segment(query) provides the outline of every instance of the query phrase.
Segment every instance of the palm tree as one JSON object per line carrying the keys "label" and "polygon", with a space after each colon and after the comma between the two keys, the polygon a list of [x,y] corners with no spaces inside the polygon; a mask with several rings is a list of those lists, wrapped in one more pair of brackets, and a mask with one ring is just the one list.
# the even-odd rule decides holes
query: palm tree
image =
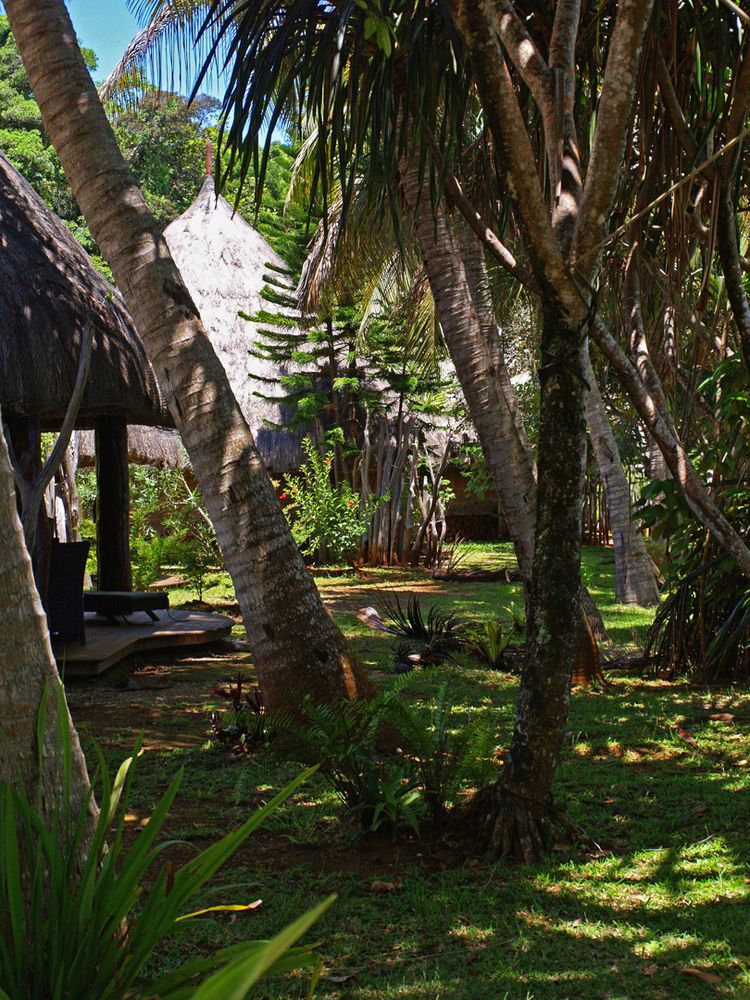
{"label": "palm tree", "polygon": [[91,230],[108,261],[138,329],[187,450],[234,583],[264,696],[270,708],[293,707],[303,691],[324,702],[369,695],[372,686],[325,608],[295,544],[251,434],[190,297],[159,230],[123,160],[77,44],[63,0],[45,0],[32,4],[9,0],[6,10],[46,127]]}

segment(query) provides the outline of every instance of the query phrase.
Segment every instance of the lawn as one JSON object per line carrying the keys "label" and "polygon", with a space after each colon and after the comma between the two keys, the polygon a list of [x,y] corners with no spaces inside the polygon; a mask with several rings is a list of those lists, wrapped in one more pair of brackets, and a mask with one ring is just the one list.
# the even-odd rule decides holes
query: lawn
{"label": "lawn", "polygon": [[[584,851],[562,842],[543,866],[519,867],[489,862],[452,831],[443,843],[361,833],[322,778],[316,776],[249,841],[206,897],[208,903],[264,901],[247,916],[226,916],[181,926],[158,960],[165,969],[194,952],[249,937],[269,936],[329,892],[339,897],[314,931],[326,964],[318,996],[350,1000],[510,998],[514,1000],[750,996],[750,844],[746,835],[750,778],[750,694],[645,680],[618,670],[603,690],[575,691],[557,792],[596,844]],[[208,744],[209,712],[222,704],[212,689],[239,669],[252,670],[239,626],[233,644],[178,660],[153,658],[137,663],[130,684],[118,692],[101,683],[70,688],[73,720],[103,747],[112,767],[123,757],[142,728],[147,749],[140,761],[129,823],[133,839],[177,767],[185,767],[185,780],[167,834],[178,841],[164,855],[181,861],[241,820],[300,770],[300,765],[267,751],[238,758]],[[367,629],[353,615],[385,590],[414,595],[476,620],[492,616],[501,604],[523,611],[517,586],[497,583],[439,583],[420,571],[394,569],[319,575],[323,596],[380,685],[393,684],[391,639]],[[497,747],[508,748],[517,684],[514,675],[479,669],[463,656],[454,672],[456,728],[481,714],[497,725]],[[639,649],[651,613],[612,605],[612,550],[588,549],[583,573],[611,635],[608,657]],[[419,673],[409,694],[425,712],[447,668]],[[256,996],[281,998],[305,996],[304,982],[289,978],[268,983]],[[506,545],[473,549],[470,560],[500,566],[513,562]],[[218,580],[203,599],[232,610],[232,593],[225,580]],[[195,597],[184,592],[172,594],[173,605]]]}

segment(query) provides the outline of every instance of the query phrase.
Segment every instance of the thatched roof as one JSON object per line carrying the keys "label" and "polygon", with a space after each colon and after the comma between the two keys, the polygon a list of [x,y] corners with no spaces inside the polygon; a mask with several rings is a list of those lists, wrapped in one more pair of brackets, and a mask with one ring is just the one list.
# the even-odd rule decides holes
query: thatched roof
{"label": "thatched roof", "polygon": [[[242,318],[238,312],[253,315],[260,311],[273,312],[279,308],[262,298],[260,294],[270,275],[274,281],[280,276],[271,269],[285,270],[285,263],[265,239],[237,213],[222,196],[217,198],[212,177],[207,177],[196,200],[182,215],[167,227],[164,234],[171,252],[198,308],[204,325],[222,363],[267,467],[277,474],[298,468],[302,458],[299,433],[283,426],[288,418],[281,405],[256,397],[255,391],[269,393],[269,386],[253,376],[278,379],[283,374],[276,365],[248,355],[257,337],[257,325]],[[281,425],[279,430],[268,424]]]}
{"label": "thatched roof", "polygon": [[[130,425],[127,430],[128,436],[128,456],[130,464],[153,466],[159,468],[171,468],[186,469],[191,466],[186,452],[176,431],[161,428]],[[95,462],[95,443],[93,431],[84,431],[77,433],[78,463],[82,466],[93,466]]]}
{"label": "thatched roof", "polygon": [[122,415],[131,423],[170,427],[173,422],[162,400],[154,374],[130,318],[118,294],[96,270],[87,254],[31,187],[0,152],[0,405],[4,412],[36,417],[45,428],[55,429],[62,420],[75,383],[82,333],[88,319],[96,328],[90,372],[78,419],[78,427],[91,426],[96,415]]}

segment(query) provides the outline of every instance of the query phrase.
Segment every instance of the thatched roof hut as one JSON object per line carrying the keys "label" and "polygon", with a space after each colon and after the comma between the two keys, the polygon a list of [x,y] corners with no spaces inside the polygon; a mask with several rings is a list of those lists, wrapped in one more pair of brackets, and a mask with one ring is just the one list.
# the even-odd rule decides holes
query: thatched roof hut
{"label": "thatched roof hut", "polygon": [[279,282],[279,273],[286,269],[285,263],[263,236],[244,220],[222,196],[216,197],[213,177],[207,176],[197,197],[190,207],[167,227],[164,234],[171,252],[198,308],[204,325],[226,371],[236,397],[252,431],[258,448],[268,468],[276,474],[297,469],[301,461],[300,434],[284,426],[287,417],[281,405],[258,397],[255,392],[269,392],[268,385],[259,380],[264,378],[277,379],[283,374],[276,365],[248,354],[257,337],[257,325],[242,318],[240,312],[251,315],[280,310],[275,304],[263,299],[261,293],[265,284]]}
{"label": "thatched roof hut", "polygon": [[76,380],[83,328],[91,320],[95,330],[91,367],[78,419],[78,427],[92,427],[96,418],[105,415],[123,417],[128,423],[167,427],[173,425],[141,343],[119,295],[96,270],[84,250],[10,162],[0,152],[0,405],[5,416],[18,415],[32,418],[44,428],[53,430],[61,423]]}
{"label": "thatched roof hut", "polygon": [[[248,354],[257,337],[257,325],[243,318],[240,314],[253,315],[260,311],[273,312],[279,308],[261,296],[269,278],[275,283],[283,282],[284,262],[267,241],[222,197],[217,198],[212,176],[207,176],[193,204],[166,228],[165,235],[171,252],[200,312],[203,323],[225,369],[235,394],[269,470],[275,474],[296,470],[302,461],[301,433],[283,426],[286,415],[282,406],[256,396],[256,392],[269,392],[269,387],[261,378],[279,379],[282,373],[277,366]],[[176,433],[157,429],[128,427],[128,451],[130,462],[185,469],[190,463]],[[79,435],[79,458],[82,464],[94,464],[94,436],[85,432]]]}
{"label": "thatched roof hut", "polygon": [[[83,333],[87,323],[93,325],[93,349],[87,381],[76,424],[77,428],[94,428],[98,492],[97,549],[100,590],[129,590],[131,585],[129,539],[128,458],[127,424],[162,429],[174,426],[134,325],[116,291],[96,270],[87,254],[10,162],[0,152],[0,406],[21,474],[32,481],[40,465],[40,431],[60,428],[77,378]],[[49,543],[47,528],[37,538],[37,549]]]}

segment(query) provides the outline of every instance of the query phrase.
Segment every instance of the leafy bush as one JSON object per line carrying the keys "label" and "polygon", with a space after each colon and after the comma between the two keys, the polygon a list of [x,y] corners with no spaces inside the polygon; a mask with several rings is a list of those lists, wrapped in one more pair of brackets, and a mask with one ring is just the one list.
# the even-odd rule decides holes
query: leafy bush
{"label": "leafy bush", "polygon": [[360,812],[365,826],[369,826],[375,806],[379,800],[379,785],[383,761],[376,748],[378,734],[383,724],[387,703],[385,695],[369,700],[349,700],[336,705],[316,704],[309,695],[304,698],[298,716],[276,714],[272,720],[275,729],[287,733],[307,756],[319,764],[320,772],[330,783],[346,807]]}
{"label": "leafy bush", "polygon": [[516,628],[515,621],[492,619],[484,622],[481,626],[467,630],[465,641],[469,651],[493,669],[499,669],[504,665],[505,652],[513,637]]}
{"label": "leafy bush", "polygon": [[178,542],[174,538],[151,534],[138,536],[131,539],[131,562],[134,586],[139,590],[145,590],[163,575],[165,567],[175,565],[178,557]]}
{"label": "leafy bush", "polygon": [[[113,782],[109,777],[99,750],[99,816],[85,857],[88,801],[77,818],[69,816],[68,794],[50,830],[24,794],[0,783],[0,999],[5,1000],[45,1000],[54,996],[70,1000],[139,1000],[214,1000],[219,997],[240,996],[262,976],[294,969],[310,969],[317,980],[321,963],[309,947],[291,947],[333,900],[329,898],[269,941],[248,942],[190,961],[164,978],[148,982],[146,972],[157,945],[183,921],[223,910],[243,910],[248,906],[216,906],[188,913],[188,905],[256,827],[308,777],[311,770],[300,776],[238,828],[178,869],[157,862],[162,849],[156,844],[182,780],[182,770],[175,776],[131,848],[124,847],[125,820],[134,771],[134,757],[124,761]],[[70,754],[70,738],[67,726],[61,738]]]}
{"label": "leafy bush", "polygon": [[[202,599],[207,573],[222,566],[222,559],[218,544],[199,491],[191,486],[180,470],[133,466],[130,471],[131,512],[130,543],[134,586],[138,589],[146,589],[169,570],[179,570]],[[93,470],[79,470],[77,478],[82,514],[81,532],[94,541],[96,530],[93,520],[96,501],[96,482]],[[95,572],[95,545],[92,545],[89,562],[89,572]]]}
{"label": "leafy bush", "polygon": [[497,723],[486,715],[469,724],[457,725],[453,678],[449,675],[441,680],[431,708],[425,713],[418,706],[409,704],[399,699],[390,699],[388,717],[390,722],[404,736],[407,758],[413,767],[435,830],[439,832],[442,828],[449,804],[454,804],[461,788],[469,783],[477,787],[482,787],[490,782],[498,771],[494,755],[497,736]]}
{"label": "leafy bush", "polygon": [[[461,788],[469,784],[481,787],[497,773],[495,758],[496,723],[484,717],[469,725],[457,725],[451,676],[440,681],[433,706],[427,711],[402,699],[412,679],[405,677],[398,680],[389,689],[371,701],[349,701],[336,706],[316,705],[309,697],[304,700],[299,718],[276,717],[273,724],[292,736],[307,758],[319,763],[321,774],[327,779],[350,811],[360,815],[365,829],[376,829],[388,821],[395,833],[402,822],[418,833],[420,822],[418,805],[425,804],[435,831],[441,830],[449,805],[454,804]],[[390,755],[377,752],[378,735],[385,731],[400,738],[401,748]]]}
{"label": "leafy bush", "polygon": [[209,572],[221,566],[221,557],[213,528],[201,520],[190,531],[186,531],[177,541],[175,549],[175,559],[185,577],[192,588],[196,590],[199,602],[203,600],[203,594]]}
{"label": "leafy bush", "polygon": [[291,525],[292,534],[302,551],[322,561],[338,562],[355,559],[374,512],[388,498],[371,496],[364,502],[347,481],[335,486],[331,481],[330,474],[333,453],[329,450],[322,456],[310,438],[304,438],[303,446],[307,459],[299,474],[285,476],[285,486],[280,499],[289,501],[284,508]]}
{"label": "leafy bush", "polygon": [[[651,482],[642,491],[637,511],[643,524],[667,549],[665,568],[667,594],[647,635],[646,651],[653,656],[654,672],[668,678],[680,673],[692,674],[703,681],[745,681],[750,675],[750,603],[745,576],[692,515],[673,480]],[[734,355],[720,364],[698,389],[717,418],[692,458],[703,478],[711,483],[712,497],[736,529],[746,537],[750,531],[750,405],[746,385],[747,374],[741,359]]]}

